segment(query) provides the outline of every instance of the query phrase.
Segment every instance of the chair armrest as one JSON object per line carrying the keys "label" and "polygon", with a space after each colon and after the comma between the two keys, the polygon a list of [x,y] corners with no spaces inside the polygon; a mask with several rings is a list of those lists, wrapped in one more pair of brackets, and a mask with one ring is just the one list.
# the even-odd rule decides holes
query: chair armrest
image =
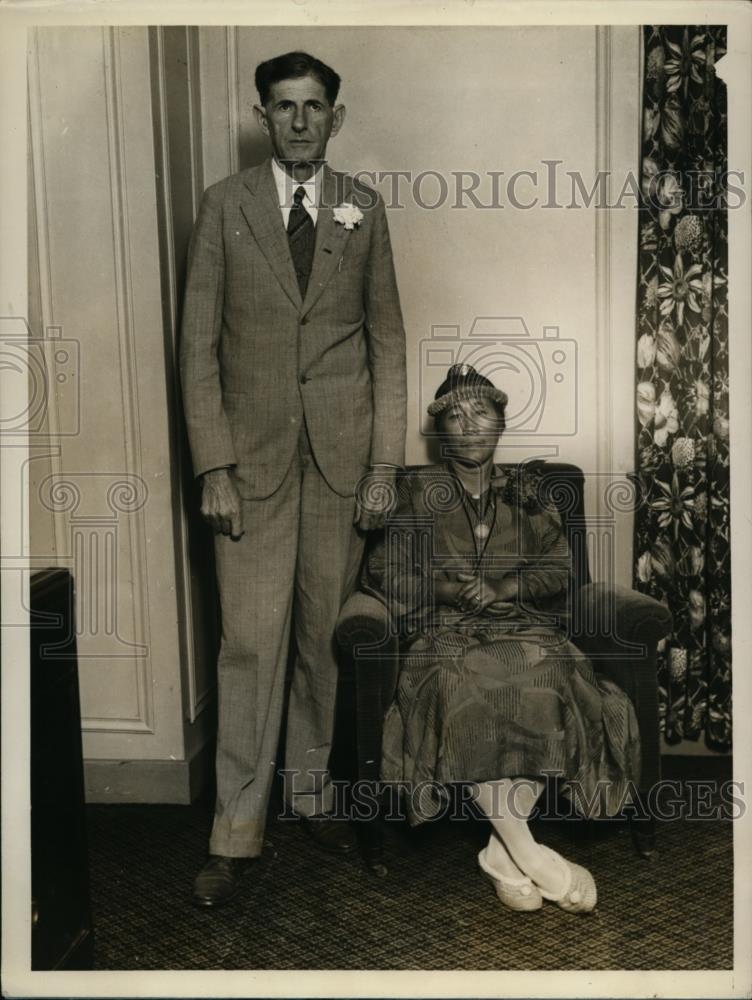
{"label": "chair armrest", "polygon": [[342,650],[354,654],[366,647],[373,647],[372,655],[397,656],[399,651],[399,640],[386,605],[380,599],[357,590],[348,598],[340,612],[336,627],[337,640]]}
{"label": "chair armrest", "polygon": [[600,656],[617,655],[626,658],[640,655],[639,649],[645,647],[654,648],[659,640],[670,633],[672,626],[672,615],[666,607],[653,598],[626,587],[605,583],[591,583],[581,588],[577,596],[577,613],[573,625],[574,641],[587,651],[597,652]]}
{"label": "chair armrest", "polygon": [[641,788],[646,791],[661,779],[660,756],[661,751],[656,648],[658,641],[669,633],[672,627],[672,617],[667,608],[651,597],[627,588],[603,583],[594,583],[581,588],[577,595],[576,612],[572,630],[572,639],[582,652],[589,656],[595,669],[620,687],[632,701],[638,721],[642,756]]}

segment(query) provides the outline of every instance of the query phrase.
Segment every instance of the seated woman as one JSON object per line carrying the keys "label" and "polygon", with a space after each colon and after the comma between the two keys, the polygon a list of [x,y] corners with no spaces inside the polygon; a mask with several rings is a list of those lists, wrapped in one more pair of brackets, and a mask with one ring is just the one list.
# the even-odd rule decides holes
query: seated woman
{"label": "seated woman", "polygon": [[468,365],[453,365],[429,409],[439,435],[445,461],[403,477],[386,545],[379,546],[369,558],[363,583],[386,599],[404,645],[397,693],[384,722],[382,780],[423,788],[423,799],[407,798],[411,824],[429,818],[442,806],[437,788],[456,782],[471,782],[477,802],[492,824],[492,836],[478,857],[481,872],[494,883],[499,900],[514,910],[535,910],[546,899],[573,913],[593,910],[598,895],[592,874],[535,840],[527,823],[548,776],[559,776],[576,807],[589,802],[590,814],[615,812],[623,805],[630,783],[639,779],[640,755],[637,722],[632,705],[620,689],[596,674],[587,658],[566,638],[566,606],[572,561],[558,514],[537,497],[534,482],[524,474],[507,474],[492,461],[504,425],[506,395]]}

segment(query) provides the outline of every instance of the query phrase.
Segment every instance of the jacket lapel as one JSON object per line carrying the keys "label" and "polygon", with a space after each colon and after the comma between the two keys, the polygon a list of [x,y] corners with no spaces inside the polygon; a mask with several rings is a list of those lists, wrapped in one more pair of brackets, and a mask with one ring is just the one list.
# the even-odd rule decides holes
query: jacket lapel
{"label": "jacket lapel", "polygon": [[322,189],[316,227],[316,238],[313,263],[303,307],[303,313],[310,311],[335,271],[339,266],[351,231],[334,221],[333,209],[345,200],[342,189],[331,169],[325,164],[322,169]]}
{"label": "jacket lapel", "polygon": [[296,307],[301,308],[302,301],[281,212],[279,207],[277,190],[271,168],[271,160],[248,172],[244,185],[240,207],[258,245],[283,289]]}

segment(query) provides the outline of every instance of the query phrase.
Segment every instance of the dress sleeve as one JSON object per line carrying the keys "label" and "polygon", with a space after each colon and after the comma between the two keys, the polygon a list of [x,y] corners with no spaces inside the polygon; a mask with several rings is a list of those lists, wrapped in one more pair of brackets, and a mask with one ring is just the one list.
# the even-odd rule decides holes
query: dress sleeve
{"label": "dress sleeve", "polygon": [[567,593],[571,571],[571,555],[559,514],[552,511],[544,510],[528,516],[534,539],[534,551],[527,556],[520,575],[520,596],[523,602],[527,602],[537,606],[541,603],[547,603],[552,598]]}
{"label": "dress sleeve", "polygon": [[408,477],[401,477],[398,482],[398,499],[396,508],[389,518],[384,530],[370,547],[365,561],[360,588],[384,600],[401,634],[412,632],[417,622],[430,604],[430,549],[424,544],[425,534],[421,532],[412,499],[411,489]]}

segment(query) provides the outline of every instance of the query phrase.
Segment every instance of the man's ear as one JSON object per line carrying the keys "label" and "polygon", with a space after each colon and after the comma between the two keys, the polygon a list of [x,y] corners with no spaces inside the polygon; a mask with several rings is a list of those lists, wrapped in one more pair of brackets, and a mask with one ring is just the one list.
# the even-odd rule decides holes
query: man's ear
{"label": "man's ear", "polygon": [[333,122],[330,135],[335,136],[340,130],[344,122],[346,113],[346,107],[342,104],[340,104],[335,106],[333,113]]}
{"label": "man's ear", "polygon": [[257,124],[264,134],[269,135],[269,128],[265,109],[260,105],[254,103],[253,109]]}

